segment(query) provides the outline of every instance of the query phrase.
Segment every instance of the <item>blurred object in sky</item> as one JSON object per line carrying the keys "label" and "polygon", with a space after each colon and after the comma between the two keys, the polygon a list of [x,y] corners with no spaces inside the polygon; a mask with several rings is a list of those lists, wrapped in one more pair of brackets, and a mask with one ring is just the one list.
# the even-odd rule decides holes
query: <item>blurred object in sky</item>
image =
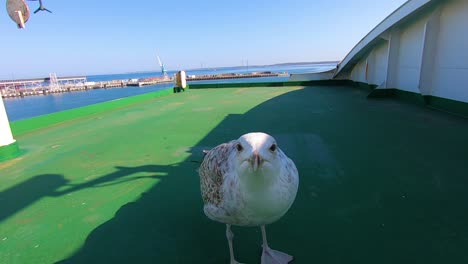
{"label": "blurred object in sky", "polygon": [[[33,12],[36,13],[40,11],[46,11],[50,13],[52,13],[50,10],[46,9],[42,3],[42,0],[39,0],[39,8]],[[28,0],[31,1],[38,1],[36,0]]]}
{"label": "blurred object in sky", "polygon": [[28,20],[30,16],[30,12],[28,7],[24,1],[25,0],[7,0],[6,5],[7,11],[10,17],[18,26],[18,28],[25,28],[25,24]]}

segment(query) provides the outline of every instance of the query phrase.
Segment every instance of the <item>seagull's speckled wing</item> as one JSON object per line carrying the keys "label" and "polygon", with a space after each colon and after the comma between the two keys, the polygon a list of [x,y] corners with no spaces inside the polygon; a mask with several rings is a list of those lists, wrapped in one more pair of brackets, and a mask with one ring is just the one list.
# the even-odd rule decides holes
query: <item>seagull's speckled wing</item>
{"label": "seagull's speckled wing", "polygon": [[199,170],[202,197],[205,204],[211,204],[218,206],[221,202],[223,198],[223,195],[221,187],[224,179],[224,175],[230,170],[228,159],[232,152],[235,151],[235,140],[230,142],[219,145],[208,152],[204,158]]}

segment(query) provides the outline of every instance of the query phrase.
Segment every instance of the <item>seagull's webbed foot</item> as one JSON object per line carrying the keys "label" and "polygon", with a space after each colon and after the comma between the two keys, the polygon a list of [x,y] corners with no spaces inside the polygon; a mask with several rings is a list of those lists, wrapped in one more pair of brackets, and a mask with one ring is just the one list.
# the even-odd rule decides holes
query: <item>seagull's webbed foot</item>
{"label": "seagull's webbed foot", "polygon": [[262,244],[263,249],[261,259],[261,264],[287,264],[294,259],[293,258],[293,257],[285,253],[271,249],[268,245],[267,240],[265,228],[265,226],[261,226],[262,235],[263,241],[263,246]]}
{"label": "seagull's webbed foot", "polygon": [[278,251],[272,249],[267,246],[263,246],[263,249],[261,259],[261,264],[286,264],[293,260],[293,257],[285,253]]}

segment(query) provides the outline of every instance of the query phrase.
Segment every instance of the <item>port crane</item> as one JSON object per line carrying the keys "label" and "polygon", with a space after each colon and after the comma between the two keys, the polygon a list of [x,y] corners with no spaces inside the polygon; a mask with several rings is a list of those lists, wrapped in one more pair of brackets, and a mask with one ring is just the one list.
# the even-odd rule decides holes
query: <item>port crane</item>
{"label": "port crane", "polygon": [[166,78],[167,77],[168,77],[167,73],[165,69],[164,65],[161,60],[159,56],[157,56],[157,58],[159,65],[161,68],[161,70],[162,76]]}

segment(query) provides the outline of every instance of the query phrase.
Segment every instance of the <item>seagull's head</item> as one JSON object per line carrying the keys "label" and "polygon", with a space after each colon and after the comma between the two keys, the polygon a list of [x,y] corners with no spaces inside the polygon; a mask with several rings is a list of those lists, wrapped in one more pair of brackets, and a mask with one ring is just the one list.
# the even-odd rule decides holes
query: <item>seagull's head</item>
{"label": "seagull's head", "polygon": [[241,136],[235,144],[236,165],[238,175],[243,175],[246,177],[254,177],[257,175],[264,175],[267,177],[272,177],[277,174],[280,168],[279,155],[278,156],[279,150],[276,141],[272,136],[264,133],[257,132],[255,133],[249,133]]}

